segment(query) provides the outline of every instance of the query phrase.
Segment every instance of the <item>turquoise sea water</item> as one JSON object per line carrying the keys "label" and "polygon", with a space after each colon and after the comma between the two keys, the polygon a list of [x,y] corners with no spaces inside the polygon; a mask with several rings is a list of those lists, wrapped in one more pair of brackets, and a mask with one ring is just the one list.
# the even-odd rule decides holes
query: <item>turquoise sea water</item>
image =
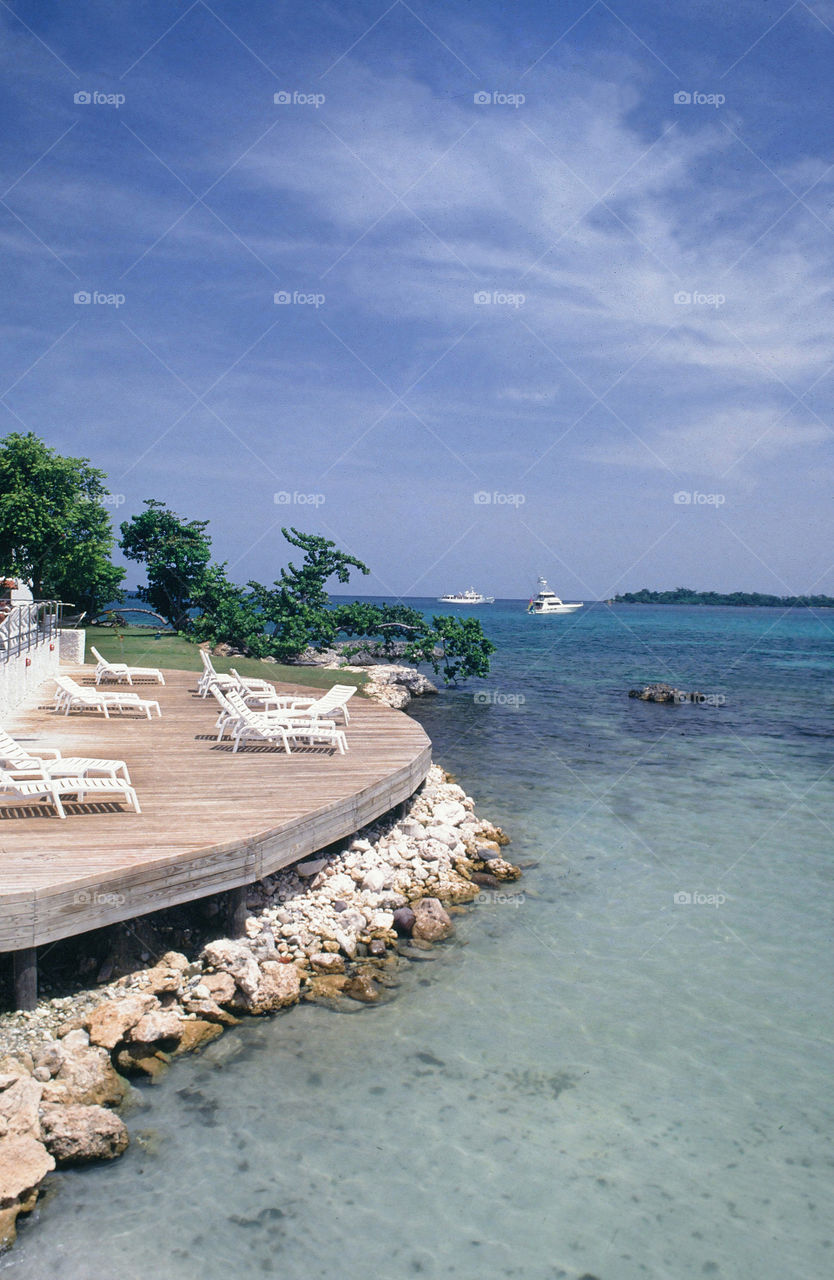
{"label": "turquoise sea water", "polygon": [[[435,743],[435,755],[513,836],[512,858],[535,863],[505,901],[490,899],[459,920],[456,940],[407,969],[396,1001],[343,1016],[315,1006],[239,1028],[144,1092],[130,1123],[134,1144],[120,1163],[62,1175],[0,1271],[23,1280],[159,1276],[165,1280],[273,1275],[292,1280],[422,1277],[635,1280],[828,1278],[832,1273],[831,935],[834,613],[596,605],[570,617],[527,618],[522,602],[500,602],[477,613],[500,647],[490,679],[413,706]],[[627,688],[658,678],[714,695],[721,705],[668,707],[628,701]]]}

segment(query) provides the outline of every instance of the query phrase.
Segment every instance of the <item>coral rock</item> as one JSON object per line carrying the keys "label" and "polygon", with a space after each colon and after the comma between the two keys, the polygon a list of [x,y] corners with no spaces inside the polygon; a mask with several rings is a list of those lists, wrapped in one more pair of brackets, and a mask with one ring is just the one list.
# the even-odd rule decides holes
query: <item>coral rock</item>
{"label": "coral rock", "polygon": [[100,1159],[111,1159],[121,1155],[128,1145],[128,1132],[122,1120],[110,1110],[99,1106],[71,1105],[66,1106],[47,1104],[42,1108],[41,1123],[42,1140],[47,1149],[60,1165]]}
{"label": "coral rock", "polygon": [[257,1015],[271,1013],[295,1004],[300,996],[300,975],[295,965],[283,965],[273,961],[266,961],[261,969],[261,979],[256,991],[245,999],[245,1006],[248,1012]]}
{"label": "coral rock", "polygon": [[415,919],[412,935],[416,939],[433,942],[449,937],[454,931],[452,920],[437,898],[428,897],[420,900],[413,904]]}
{"label": "coral rock", "polygon": [[201,956],[206,963],[216,970],[229,974],[247,997],[252,997],[257,990],[260,979],[260,972],[258,964],[250,949],[244,943],[222,939],[206,945]]}
{"label": "coral rock", "polygon": [[378,1001],[380,996],[379,988],[374,981],[372,975],[366,972],[360,972],[348,979],[343,989],[343,993],[353,999],[365,1003],[370,1003]]}
{"label": "coral rock", "polygon": [[118,1043],[124,1039],[128,1031],[150,1010],[156,1007],[156,1001],[152,995],[137,995],[127,996],[118,1000],[104,1002],[92,1010],[85,1020],[91,1043],[109,1049],[114,1049]]}
{"label": "coral rock", "polygon": [[43,1102],[75,1103],[89,1105],[118,1106],[122,1101],[130,1087],[115,1070],[106,1049],[90,1045],[73,1048],[66,1055],[60,1069],[52,1080],[43,1086]]}
{"label": "coral rock", "polygon": [[129,1032],[129,1039],[134,1042],[152,1044],[158,1041],[179,1041],[182,1033],[182,1020],[178,1014],[172,1010],[153,1010],[141,1018]]}
{"label": "coral rock", "polygon": [[29,1135],[16,1135],[4,1139],[0,1151],[0,1211],[15,1207],[19,1210],[32,1207],[33,1194],[45,1176],[55,1168],[55,1161],[40,1141]]}
{"label": "coral rock", "polygon": [[222,1026],[215,1022],[197,1018],[182,1021],[182,1033],[177,1047],[175,1051],[175,1056],[196,1051],[222,1034],[223,1030]]}

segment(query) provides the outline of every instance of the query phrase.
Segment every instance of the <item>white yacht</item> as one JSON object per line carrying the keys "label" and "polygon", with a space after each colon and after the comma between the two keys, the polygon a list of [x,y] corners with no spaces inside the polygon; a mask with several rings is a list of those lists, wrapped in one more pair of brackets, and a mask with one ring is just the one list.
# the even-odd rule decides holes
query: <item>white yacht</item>
{"label": "white yacht", "polygon": [[472,587],[465,591],[456,593],[447,594],[439,598],[440,603],[460,605],[469,605],[492,604],[495,598],[486,596],[476,591]]}
{"label": "white yacht", "polygon": [[529,601],[527,612],[534,614],[557,614],[570,613],[583,607],[582,602],[565,603],[549,588],[545,578],[538,577],[538,594]]}

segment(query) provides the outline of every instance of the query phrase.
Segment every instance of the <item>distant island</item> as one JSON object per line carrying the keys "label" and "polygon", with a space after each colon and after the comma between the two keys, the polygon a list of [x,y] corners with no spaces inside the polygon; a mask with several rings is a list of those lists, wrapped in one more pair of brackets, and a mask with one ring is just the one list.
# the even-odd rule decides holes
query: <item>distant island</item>
{"label": "distant island", "polygon": [[823,608],[834,607],[834,598],[822,595],[780,597],[775,595],[737,591],[728,594],[711,591],[701,592],[681,587],[667,591],[651,591],[644,588],[637,592],[630,592],[615,596],[613,603],[676,605],[734,606],[741,607]]}

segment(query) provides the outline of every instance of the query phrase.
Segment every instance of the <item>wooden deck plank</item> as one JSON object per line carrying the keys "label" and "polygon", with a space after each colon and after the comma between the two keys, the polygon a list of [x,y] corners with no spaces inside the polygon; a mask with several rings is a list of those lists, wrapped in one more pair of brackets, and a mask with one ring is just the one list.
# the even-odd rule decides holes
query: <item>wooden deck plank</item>
{"label": "wooden deck plank", "polygon": [[[4,727],[35,754],[39,745],[59,747],[64,755],[125,759],[143,811],[139,816],[114,802],[75,806],[69,801],[66,821],[0,804],[0,952],[31,947],[250,883],[349,835],[412,794],[428,772],[432,746],[421,727],[405,715],[355,696],[350,703],[349,750],[345,757],[325,750],[250,749],[233,754],[230,745],[214,743],[215,701],[197,698],[195,673],[165,671],[166,686],[138,686],[137,691],[161,702],[162,719],[76,713],[58,716],[43,697],[16,711]],[[91,683],[92,667],[71,671],[80,682]],[[279,686],[279,692],[311,692],[300,686]]]}

